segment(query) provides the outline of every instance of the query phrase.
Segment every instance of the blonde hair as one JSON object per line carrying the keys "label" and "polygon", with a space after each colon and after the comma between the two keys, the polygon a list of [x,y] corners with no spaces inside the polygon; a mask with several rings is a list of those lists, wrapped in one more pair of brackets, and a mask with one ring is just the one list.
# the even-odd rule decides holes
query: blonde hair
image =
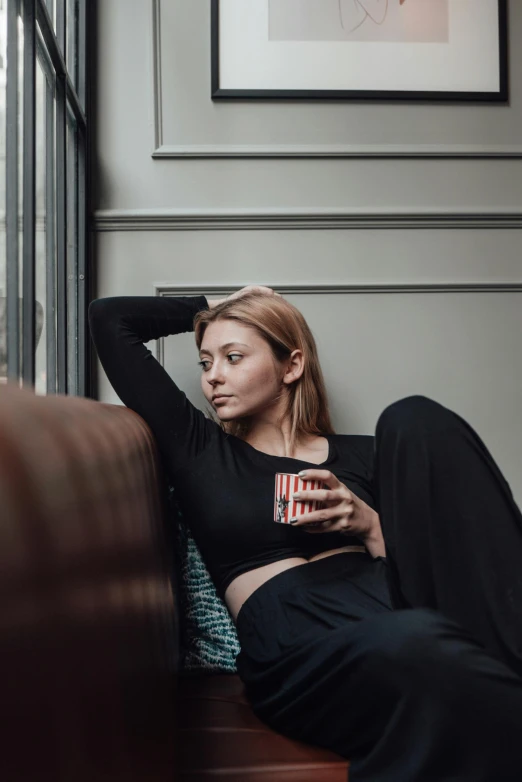
{"label": "blonde hair", "polygon": [[[199,351],[208,325],[221,320],[234,320],[255,330],[269,345],[275,362],[284,362],[296,348],[302,351],[305,366],[300,377],[288,387],[287,403],[283,412],[282,418],[290,417],[290,454],[294,453],[297,445],[304,435],[335,434],[330,418],[329,403],[314,337],[301,312],[282,297],[252,292],[248,292],[237,298],[226,299],[211,310],[200,310],[193,319],[196,343]],[[207,408],[209,415],[226,433],[245,439],[250,429],[250,422],[239,419],[226,422],[219,420],[212,409]]]}

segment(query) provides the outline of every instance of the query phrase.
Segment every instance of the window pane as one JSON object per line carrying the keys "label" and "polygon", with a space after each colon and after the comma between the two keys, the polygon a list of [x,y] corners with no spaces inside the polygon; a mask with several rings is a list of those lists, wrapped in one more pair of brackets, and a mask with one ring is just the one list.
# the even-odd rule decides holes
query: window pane
{"label": "window pane", "polygon": [[54,27],[55,21],[55,10],[54,6],[55,6],[54,0],[45,0],[45,4],[47,8],[47,10],[52,21]]}
{"label": "window pane", "polygon": [[6,183],[6,77],[7,39],[7,17],[6,0],[0,0],[0,383],[6,382],[7,374],[7,335],[6,312],[6,195],[5,189]]}
{"label": "window pane", "polygon": [[63,54],[64,46],[64,41],[62,40],[63,32],[63,21],[64,7],[66,0],[44,0],[50,18],[52,23],[54,33],[57,37],[58,42]]}
{"label": "window pane", "polygon": [[56,161],[55,138],[56,104],[55,84],[54,79],[47,79],[45,91],[46,115],[46,149],[45,153],[46,185],[46,308],[45,327],[46,331],[47,385],[47,393],[57,393],[57,348],[56,344],[57,336],[56,282],[57,277],[56,232],[56,176],[55,171]]}
{"label": "window pane", "polygon": [[23,106],[24,92],[23,88],[24,72],[24,25],[21,15],[18,18],[18,172],[19,176],[18,191],[19,237],[20,293],[22,290],[22,272],[23,250],[23,231],[22,227],[23,209],[23,139],[24,135],[23,120]]}
{"label": "window pane", "polygon": [[36,112],[35,116],[36,148],[36,191],[35,280],[35,345],[36,349],[35,384],[36,393],[46,394],[47,388],[47,333],[46,329],[47,307],[47,276],[49,271],[47,267],[47,231],[53,232],[53,213],[52,204],[47,204],[47,194],[46,159],[48,135],[47,118],[47,93],[48,81],[44,72],[41,60],[38,56],[36,64]]}
{"label": "window pane", "polygon": [[67,109],[67,133],[66,137],[67,149],[66,193],[67,201],[67,367],[67,393],[74,395],[78,393],[78,214],[78,149],[76,121],[68,104]]}
{"label": "window pane", "polygon": [[69,76],[75,88],[78,88],[78,30],[79,8],[78,0],[67,0],[67,17],[66,21],[67,29],[67,42],[66,46],[67,52],[66,65]]}
{"label": "window pane", "polygon": [[[64,158],[59,159],[57,144],[60,138],[58,122],[61,105],[58,99],[65,101],[62,81],[58,83],[42,37],[37,29],[37,58],[35,66],[35,215],[35,255],[30,260],[35,270],[34,301],[26,302],[35,313],[35,389],[38,394],[55,393],[58,388],[71,394],[82,393],[85,383],[79,372],[79,339],[84,339],[84,324],[78,324],[79,317],[85,318],[84,303],[79,307],[79,264],[83,257],[79,250],[79,242],[85,240],[84,214],[81,219],[78,211],[84,199],[84,169],[79,167],[79,133],[74,116],[67,105]],[[28,161],[24,161],[23,92],[24,23],[13,11],[18,7],[31,10],[32,0],[18,4],[13,0],[0,0],[0,383],[10,374],[14,378],[22,374],[22,308],[23,282],[23,185]],[[79,43],[80,25],[84,26],[85,0],[34,0],[45,4],[73,84],[78,90],[85,80],[80,60],[86,55]],[[57,349],[57,329],[59,312],[63,312],[63,346],[68,354],[62,364],[63,384],[58,384]],[[63,249],[63,298],[67,301],[57,302],[57,275],[58,249]],[[7,55],[16,61],[8,68]],[[27,290],[31,289],[31,279],[25,281]],[[12,32],[18,29],[18,45]],[[10,307],[5,307],[8,292]],[[63,232],[57,233],[62,220]]]}
{"label": "window pane", "polygon": [[78,0],[77,46],[77,79],[76,90],[81,105],[85,112],[86,106],[86,84],[87,54],[86,50],[87,40],[87,0]]}
{"label": "window pane", "polygon": [[[17,158],[16,185],[18,194],[16,216],[16,226],[18,253],[18,342],[17,346],[18,356],[18,374],[21,375],[22,359],[22,317],[23,267],[23,139],[24,135],[23,122],[23,103],[24,91],[23,87],[24,71],[24,26],[21,16],[17,17],[17,53],[18,57],[17,64],[17,115],[15,120],[17,127]],[[10,351],[14,353],[14,347],[16,343],[16,335],[7,332],[7,348],[9,361],[13,360]],[[13,263],[16,267],[16,258],[6,258],[6,262]],[[16,268],[12,267],[10,274],[16,278]],[[8,322],[12,317],[7,313]]]}
{"label": "window pane", "polygon": [[[22,250],[22,228],[20,220],[22,199],[22,169],[19,164],[16,170],[16,154],[11,154],[10,191],[7,195],[6,163],[7,159],[7,72],[9,64],[9,77],[13,86],[17,83],[17,108],[14,104],[9,108],[16,114],[14,122],[17,127],[18,139],[18,155],[21,160],[22,147],[23,51],[23,28],[21,19],[17,18],[18,30],[18,48],[15,55],[15,63],[7,64],[7,43],[9,16],[15,8],[12,4],[8,6],[7,0],[0,0],[0,191],[0,356],[0,382],[6,382],[8,371],[8,352],[11,348],[11,363],[17,357],[13,346],[18,349],[18,361],[21,362],[21,339],[17,343],[16,336],[16,326],[8,331],[9,321],[13,320],[13,313],[7,311],[7,301],[8,285],[15,285],[17,281],[21,292],[22,276],[16,274],[17,259],[21,266]],[[16,297],[11,302],[15,308],[14,323],[16,324],[16,308],[19,303],[19,336],[21,337],[21,300],[15,289],[10,292]],[[14,251],[14,256],[11,260],[12,267],[9,276],[7,252],[7,233],[10,229],[11,255]],[[9,227],[7,223],[7,198],[8,194],[10,199],[9,218],[11,222]],[[20,362],[17,368],[14,364],[13,371],[18,373]],[[16,90],[15,95],[10,98],[16,102]],[[16,47],[15,36],[12,43]],[[18,255],[16,251],[17,242],[19,250]],[[15,197],[18,186],[18,199]]]}

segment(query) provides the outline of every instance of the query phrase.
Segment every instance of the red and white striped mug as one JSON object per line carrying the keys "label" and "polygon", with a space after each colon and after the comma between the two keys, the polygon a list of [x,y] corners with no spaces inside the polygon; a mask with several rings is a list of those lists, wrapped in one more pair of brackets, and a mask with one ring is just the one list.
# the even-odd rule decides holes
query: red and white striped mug
{"label": "red and white striped mug", "polygon": [[[301,478],[296,474],[280,473],[276,473],[275,478],[274,521],[278,523],[289,524],[291,518],[304,515],[326,507],[326,503],[322,501],[311,501],[313,500],[300,501],[292,499],[294,493],[301,491],[308,491],[325,488],[329,488],[322,481]],[[309,526],[319,526],[323,522],[310,522]]]}

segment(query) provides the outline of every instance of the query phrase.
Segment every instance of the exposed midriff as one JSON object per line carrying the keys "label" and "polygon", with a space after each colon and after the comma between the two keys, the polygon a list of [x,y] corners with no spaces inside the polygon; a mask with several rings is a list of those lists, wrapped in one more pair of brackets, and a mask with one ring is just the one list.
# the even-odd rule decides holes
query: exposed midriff
{"label": "exposed midriff", "polygon": [[322,552],[313,556],[308,559],[300,557],[288,558],[245,572],[238,576],[230,583],[225,592],[225,602],[235,622],[243,604],[254,591],[271,578],[285,570],[295,567],[305,565],[312,561],[332,555],[347,551],[356,551],[361,552],[366,550],[364,546],[346,546]]}

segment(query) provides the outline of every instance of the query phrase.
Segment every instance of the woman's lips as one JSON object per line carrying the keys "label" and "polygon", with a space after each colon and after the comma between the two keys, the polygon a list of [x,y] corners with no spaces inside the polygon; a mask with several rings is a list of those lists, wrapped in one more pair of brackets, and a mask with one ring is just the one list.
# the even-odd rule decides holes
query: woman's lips
{"label": "woman's lips", "polygon": [[216,397],[214,400],[214,404],[220,404],[225,402],[231,397],[227,396],[219,396],[221,397]]}

